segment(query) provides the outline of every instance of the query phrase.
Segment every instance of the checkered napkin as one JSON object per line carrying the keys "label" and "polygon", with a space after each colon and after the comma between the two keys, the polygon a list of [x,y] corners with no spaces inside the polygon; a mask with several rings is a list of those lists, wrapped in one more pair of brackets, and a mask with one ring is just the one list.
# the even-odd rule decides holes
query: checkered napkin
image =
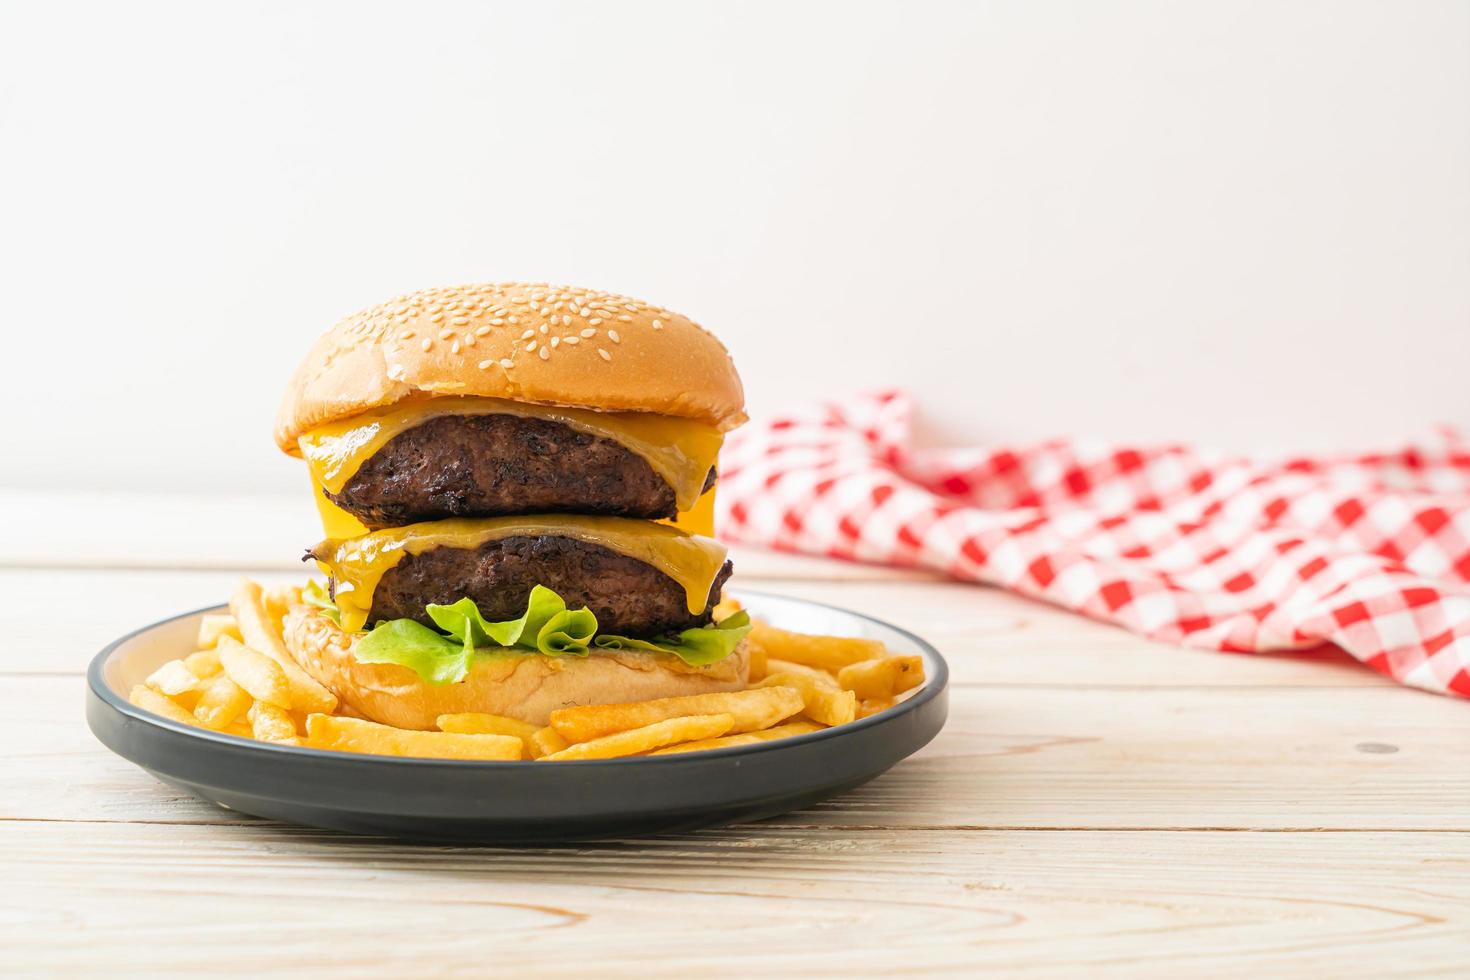
{"label": "checkered napkin", "polygon": [[1429,691],[1470,697],[1470,446],[1446,432],[1426,443],[1387,453],[1258,461],[1179,446],[1130,448],[1077,439],[1006,448],[918,449],[910,445],[911,400],[901,392],[886,391],[820,404],[752,424],[732,435],[721,457],[718,502],[720,535],[729,541],[861,561],[934,570],[1051,602],[1165,642],[1235,652],[1295,651],[1332,643],[1399,682]]}

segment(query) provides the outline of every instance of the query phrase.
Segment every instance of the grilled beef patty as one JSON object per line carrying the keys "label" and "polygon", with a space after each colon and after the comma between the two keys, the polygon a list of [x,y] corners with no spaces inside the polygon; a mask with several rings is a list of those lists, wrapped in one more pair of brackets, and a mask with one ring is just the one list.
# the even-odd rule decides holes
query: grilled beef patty
{"label": "grilled beef patty", "polygon": [[[557,422],[511,415],[450,415],[432,418],[395,436],[361,466],[340,492],[327,497],[373,530],[453,517],[486,517],[538,513],[575,513],[652,519],[671,518],[677,513],[673,490],[644,459],[615,441],[585,433]],[[716,477],[712,468],[704,488],[712,486]]]}
{"label": "grilled beef patty", "polygon": [[597,617],[600,632],[646,638],[710,624],[712,610],[733,567],[727,560],[712,585],[704,609],[696,615],[688,611],[684,588],[662,572],[642,562],[597,545],[555,535],[524,535],[493,540],[473,549],[436,548],[416,555],[408,554],[383,575],[376,588],[368,622],[406,617],[433,626],[424,609],[428,603],[450,604],[468,595],[490,621],[513,619],[523,614],[530,591],[537,583],[558,592],[569,608],[589,607]]}

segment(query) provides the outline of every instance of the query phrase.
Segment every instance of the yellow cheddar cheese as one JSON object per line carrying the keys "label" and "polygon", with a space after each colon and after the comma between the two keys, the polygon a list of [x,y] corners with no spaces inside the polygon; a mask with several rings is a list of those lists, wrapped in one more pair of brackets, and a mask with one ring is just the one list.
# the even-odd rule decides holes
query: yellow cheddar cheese
{"label": "yellow cheddar cheese", "polygon": [[716,541],[659,523],[624,518],[569,515],[550,515],[433,521],[377,531],[355,537],[323,541],[313,552],[322,570],[335,579],[335,600],[341,611],[341,627],[352,632],[365,627],[379,579],[407,554],[414,555],[436,548],[474,549],[491,540],[521,535],[549,535],[569,537],[608,549],[646,563],[669,576],[684,589],[689,612],[699,614],[705,607],[714,581],[725,561],[727,550]]}

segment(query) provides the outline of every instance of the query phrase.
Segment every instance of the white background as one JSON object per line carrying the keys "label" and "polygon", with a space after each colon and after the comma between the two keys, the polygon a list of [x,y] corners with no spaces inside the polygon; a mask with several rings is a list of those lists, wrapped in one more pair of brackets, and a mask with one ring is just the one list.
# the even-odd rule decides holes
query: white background
{"label": "white background", "polygon": [[619,290],[686,311],[721,335],[736,354],[754,409],[875,384],[907,385],[920,395],[927,438],[963,443],[1085,433],[1130,440],[1186,439],[1244,450],[1373,446],[1415,436],[1437,421],[1470,428],[1470,11],[1465,2],[827,4],[525,3],[510,4],[9,4],[0,12],[0,258],[5,298],[0,487],[296,491],[305,477],[269,440],[279,390],[313,336],[339,316],[405,289],[459,281],[543,277]]}

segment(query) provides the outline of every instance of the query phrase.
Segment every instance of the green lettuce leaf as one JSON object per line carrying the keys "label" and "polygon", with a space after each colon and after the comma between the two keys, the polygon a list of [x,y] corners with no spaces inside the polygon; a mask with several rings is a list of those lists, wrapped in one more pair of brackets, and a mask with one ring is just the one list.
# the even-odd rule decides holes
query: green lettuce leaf
{"label": "green lettuce leaf", "polygon": [[448,636],[408,618],[381,622],[357,642],[353,655],[362,663],[393,663],[412,670],[428,683],[441,684],[461,682],[467,675],[479,648],[495,647],[550,656],[586,656],[597,625],[594,614],[586,608],[571,611],[554,591],[537,585],[529,595],[525,614],[513,620],[494,622],[486,620],[468,596],[452,604],[427,604],[426,613]]}
{"label": "green lettuce leaf", "polygon": [[628,650],[672,654],[691,666],[705,666],[719,661],[730,655],[751,628],[748,613],[741,611],[712,626],[684,630],[676,637],[662,638],[651,641],[607,634],[597,636],[593,642],[601,649]]}
{"label": "green lettuce leaf", "polygon": [[396,664],[412,670],[428,683],[443,684],[461,682],[468,674],[475,648],[439,634],[429,627],[408,619],[399,619],[380,623],[359,640],[352,653],[359,662],[374,664]]}
{"label": "green lettuce leaf", "polygon": [[332,600],[324,586],[313,578],[307,584],[303,590],[302,597],[303,601],[322,610],[334,622],[340,624],[340,610]]}
{"label": "green lettuce leaf", "polygon": [[597,629],[597,621],[589,609],[568,610],[560,595],[538,584],[530,593],[525,614],[516,619],[500,622],[490,622],[484,619],[474,602],[466,597],[450,605],[428,604],[425,611],[436,624],[470,649],[492,643],[504,647],[527,649],[549,656],[586,656],[590,650],[588,645]]}
{"label": "green lettuce leaf", "polygon": [[[411,669],[429,684],[459,683],[467,676],[475,657],[493,652],[536,653],[548,656],[588,656],[592,645],[601,649],[641,651],[674,655],[692,666],[706,666],[727,657],[750,630],[749,616],[742,611],[713,626],[686,630],[674,637],[645,640],[613,635],[597,635],[597,621],[590,609],[569,610],[558,593],[539,585],[529,595],[525,614],[513,620],[488,622],[468,596],[450,604],[429,604],[426,612],[443,633],[408,618],[381,622],[359,640],[354,649],[356,659],[364,663],[392,663]],[[336,609],[319,585],[309,602],[333,613]]]}

